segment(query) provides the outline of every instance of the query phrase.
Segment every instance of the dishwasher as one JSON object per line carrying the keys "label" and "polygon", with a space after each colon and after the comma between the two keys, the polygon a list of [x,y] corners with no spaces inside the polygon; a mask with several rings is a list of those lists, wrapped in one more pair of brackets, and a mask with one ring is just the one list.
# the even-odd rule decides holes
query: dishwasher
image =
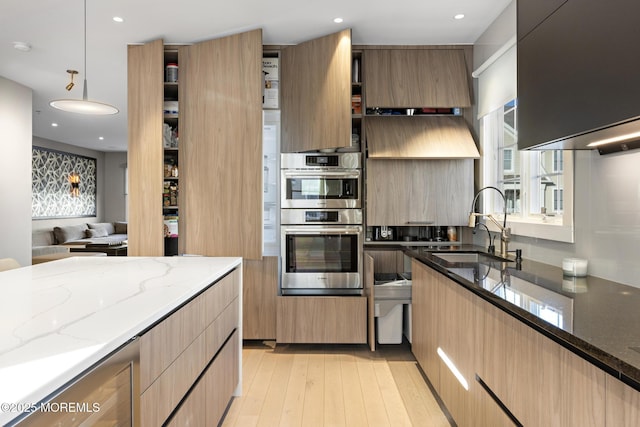
{"label": "dishwasher", "polygon": [[403,333],[403,320],[405,325],[404,333],[411,343],[411,273],[374,273],[374,302],[375,306],[374,313],[376,320],[377,331],[376,333],[378,344],[401,344]]}

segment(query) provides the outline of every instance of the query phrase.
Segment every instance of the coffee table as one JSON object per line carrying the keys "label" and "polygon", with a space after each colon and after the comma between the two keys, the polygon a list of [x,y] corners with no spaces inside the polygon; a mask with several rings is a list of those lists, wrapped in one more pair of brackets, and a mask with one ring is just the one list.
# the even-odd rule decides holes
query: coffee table
{"label": "coffee table", "polygon": [[124,244],[116,246],[96,245],[89,244],[85,245],[77,245],[69,246],[71,252],[101,252],[105,253],[109,256],[127,256],[127,251],[128,247],[127,244]]}
{"label": "coffee table", "polygon": [[76,256],[107,256],[107,254],[103,252],[94,252],[78,252],[74,253],[68,252],[60,252],[44,255],[37,256],[32,258],[32,265],[68,258]]}

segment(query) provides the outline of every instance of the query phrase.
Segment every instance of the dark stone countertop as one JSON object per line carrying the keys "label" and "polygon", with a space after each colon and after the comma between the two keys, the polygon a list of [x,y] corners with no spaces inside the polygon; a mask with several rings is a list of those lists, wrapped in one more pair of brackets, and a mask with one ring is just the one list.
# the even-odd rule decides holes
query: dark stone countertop
{"label": "dark stone countertop", "polygon": [[[483,248],[471,245],[432,248],[426,247],[404,247],[389,245],[385,249],[397,249],[438,271],[472,292],[634,388],[640,392],[640,289],[595,277],[572,278],[564,276],[561,268],[524,259],[520,263],[495,260],[484,260],[480,262],[449,262],[437,257],[438,253],[469,252],[486,253]],[[365,250],[379,250],[383,247],[370,247],[365,246]]]}

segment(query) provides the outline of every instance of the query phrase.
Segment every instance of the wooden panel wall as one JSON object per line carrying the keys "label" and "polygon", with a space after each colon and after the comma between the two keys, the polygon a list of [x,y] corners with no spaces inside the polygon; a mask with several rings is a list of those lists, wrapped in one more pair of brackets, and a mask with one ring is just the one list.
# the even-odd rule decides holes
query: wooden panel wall
{"label": "wooden panel wall", "polygon": [[184,144],[181,162],[181,212],[183,229],[179,231],[185,253],[213,256],[240,256],[250,259],[261,259],[262,255],[262,61],[262,38],[261,29],[195,44],[184,49],[185,53],[181,63],[181,85],[185,85],[184,94],[184,111],[181,111],[180,144]]}
{"label": "wooden panel wall", "polygon": [[163,57],[163,40],[157,40],[144,45],[128,47],[128,147],[129,199],[128,254],[132,256],[163,256],[164,250],[162,205],[163,171],[162,119],[164,62]]}

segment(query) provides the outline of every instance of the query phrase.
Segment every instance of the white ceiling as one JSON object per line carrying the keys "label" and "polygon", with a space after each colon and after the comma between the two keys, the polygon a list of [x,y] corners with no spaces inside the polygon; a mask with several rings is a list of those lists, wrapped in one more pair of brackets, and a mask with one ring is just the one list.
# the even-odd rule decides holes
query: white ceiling
{"label": "white ceiling", "polygon": [[[125,151],[127,144],[127,45],[163,38],[166,43],[191,43],[251,29],[263,28],[263,44],[293,44],[351,27],[353,44],[472,44],[511,1],[509,0],[349,0],[238,0],[226,2],[207,0],[87,0],[87,75],[89,99],[112,104],[121,110],[116,116],[91,117],[58,111],[49,106],[49,101],[60,98],[81,98],[83,74],[83,0],[0,0],[0,76],[10,79],[33,89],[33,135],[101,151]],[[71,92],[65,90],[68,81],[67,68],[81,71]],[[30,52],[22,52],[13,47],[14,42],[27,42],[33,47]],[[116,23],[112,19],[115,15],[125,19],[124,23]],[[466,15],[461,21],[452,18],[458,12]],[[345,21],[338,25],[332,21],[341,16]]]}

